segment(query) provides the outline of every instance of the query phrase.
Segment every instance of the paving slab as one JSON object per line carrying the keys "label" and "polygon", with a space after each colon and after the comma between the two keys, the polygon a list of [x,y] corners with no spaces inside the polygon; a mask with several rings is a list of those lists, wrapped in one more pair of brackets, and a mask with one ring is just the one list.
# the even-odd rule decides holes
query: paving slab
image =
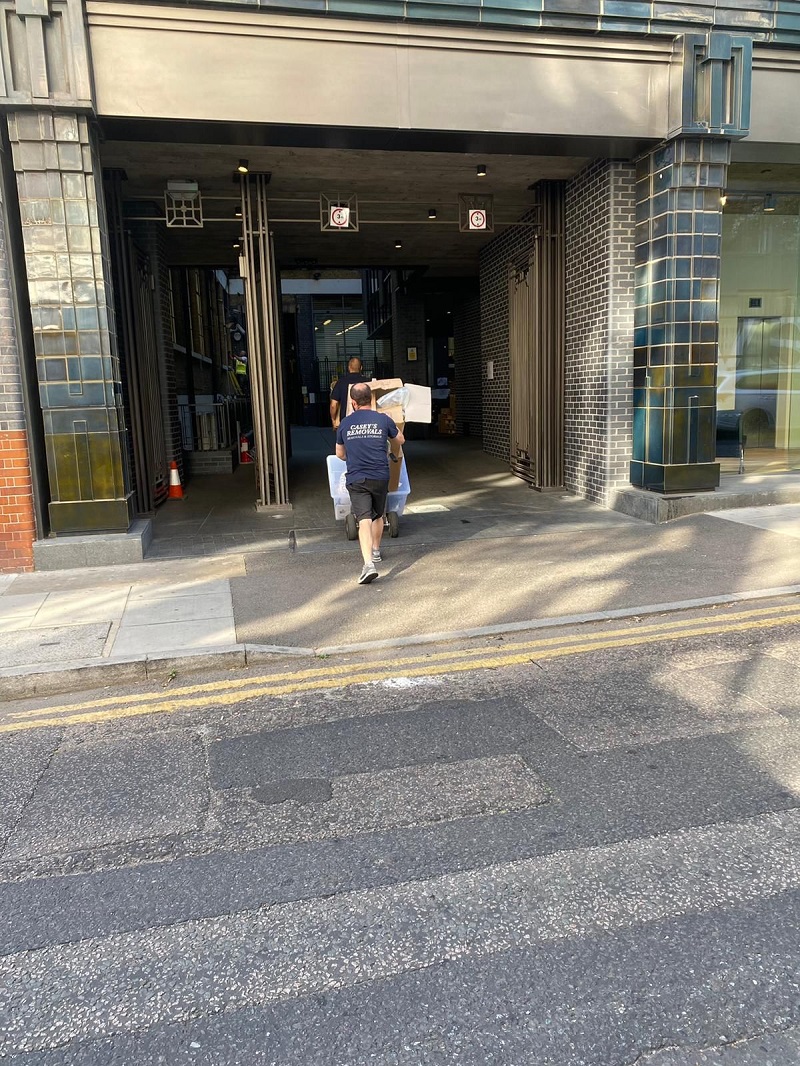
{"label": "paving slab", "polygon": [[168,597],[140,598],[128,603],[120,622],[122,628],[172,622],[185,623],[206,620],[223,620],[231,626],[233,613],[230,590],[222,592],[197,594],[189,596],[175,595]]}
{"label": "paving slab", "polygon": [[3,599],[29,594],[138,585],[156,586],[169,584],[176,581],[194,583],[242,575],[246,572],[243,558],[239,555],[213,559],[182,559],[178,565],[175,561],[147,561],[135,564],[46,572],[38,572],[15,575],[12,582],[5,591]]}
{"label": "paving slab", "polygon": [[743,524],[800,539],[800,504],[779,504],[768,506],[739,508],[715,513],[713,517],[721,520]]}
{"label": "paving slab", "polygon": [[128,602],[131,606],[140,603],[155,603],[175,597],[196,597],[229,595],[230,587],[228,578],[204,577],[189,577],[184,580],[174,577],[169,582],[149,583],[140,582],[132,586]]}
{"label": "paving slab", "polygon": [[0,597],[0,632],[5,633],[28,628],[35,618],[38,611],[47,598],[47,593],[41,593],[16,596],[7,596]]}
{"label": "paving slab", "polygon": [[0,667],[11,667],[62,662],[96,657],[101,658],[110,628],[110,622],[36,629],[32,628],[5,632],[0,643]]}
{"label": "paving slab", "polygon": [[201,824],[206,803],[205,759],[201,745],[189,737],[134,736],[121,745],[114,738],[60,749],[51,760],[6,847],[5,858],[25,858],[52,853],[60,853],[195,829]]}
{"label": "paving slab", "polygon": [[51,592],[37,612],[33,623],[34,627],[54,627],[68,625],[79,619],[82,623],[120,620],[122,616],[129,594],[130,586],[94,589],[68,592]]}
{"label": "paving slab", "polygon": [[115,657],[124,657],[147,654],[160,655],[172,652],[189,655],[195,652],[222,647],[229,647],[237,643],[232,613],[214,617],[172,622],[158,622],[120,627],[114,639],[111,651]]}

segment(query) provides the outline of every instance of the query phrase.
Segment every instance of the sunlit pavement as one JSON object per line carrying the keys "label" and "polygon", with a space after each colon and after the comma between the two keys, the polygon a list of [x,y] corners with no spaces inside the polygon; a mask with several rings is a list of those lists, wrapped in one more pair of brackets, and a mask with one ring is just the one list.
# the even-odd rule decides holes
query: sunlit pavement
{"label": "sunlit pavement", "polygon": [[[385,538],[379,579],[368,587],[357,585],[361,554],[334,519],[324,468],[331,432],[307,428],[293,433],[292,477],[294,509],[288,516],[255,513],[252,467],[241,467],[231,478],[204,478],[190,484],[186,500],[167,502],[157,513],[152,551],[143,564],[0,577],[0,693],[64,690],[103,683],[95,668],[107,667],[108,683],[166,676],[189,665],[175,661],[194,656],[202,667],[215,655],[235,666],[286,648],[307,652],[373,641],[411,640],[571,616],[604,613],[800,586],[800,503],[695,516],[657,527],[563,494],[537,494],[510,474],[504,464],[483,452],[477,440],[411,441],[406,449],[412,491],[397,539]],[[84,672],[58,679],[58,670],[78,667]]]}
{"label": "sunlit pavement", "polygon": [[528,1064],[794,1064],[800,1060],[800,600],[784,598],[566,627],[485,640],[275,666],[269,670],[5,704],[0,719],[1,940],[0,1054],[15,1066],[110,1064]]}

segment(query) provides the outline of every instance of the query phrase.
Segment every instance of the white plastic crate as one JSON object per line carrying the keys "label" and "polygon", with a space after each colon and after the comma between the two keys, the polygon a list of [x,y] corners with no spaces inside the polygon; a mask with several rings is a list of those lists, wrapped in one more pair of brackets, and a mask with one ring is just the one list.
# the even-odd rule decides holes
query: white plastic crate
{"label": "white plastic crate", "polygon": [[[346,462],[331,454],[327,459],[327,464],[330,494],[333,501],[336,520],[344,520],[351,511],[351,504],[349,494],[346,487]],[[401,461],[401,468],[398,489],[388,494],[387,503],[387,511],[396,512],[400,517],[404,512],[406,502],[410,492],[410,486],[406,466],[405,457]]]}

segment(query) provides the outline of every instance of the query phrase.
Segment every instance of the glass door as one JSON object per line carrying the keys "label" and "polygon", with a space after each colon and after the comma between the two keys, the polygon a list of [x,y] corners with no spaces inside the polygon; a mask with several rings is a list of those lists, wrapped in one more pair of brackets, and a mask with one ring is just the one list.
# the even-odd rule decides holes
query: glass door
{"label": "glass door", "polygon": [[780,388],[781,318],[745,317],[738,320],[735,398],[735,409],[742,413],[742,425],[748,449],[775,448],[778,399]]}

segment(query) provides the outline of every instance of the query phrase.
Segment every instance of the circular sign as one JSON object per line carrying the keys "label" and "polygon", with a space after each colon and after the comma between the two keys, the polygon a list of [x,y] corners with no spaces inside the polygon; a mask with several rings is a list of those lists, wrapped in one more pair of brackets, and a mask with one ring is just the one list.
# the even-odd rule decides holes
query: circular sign
{"label": "circular sign", "polygon": [[487,219],[485,210],[480,209],[475,209],[469,211],[469,229],[482,230],[486,228]]}
{"label": "circular sign", "polygon": [[340,206],[332,207],[330,217],[331,225],[340,228],[345,228],[349,225],[350,211],[349,207]]}

